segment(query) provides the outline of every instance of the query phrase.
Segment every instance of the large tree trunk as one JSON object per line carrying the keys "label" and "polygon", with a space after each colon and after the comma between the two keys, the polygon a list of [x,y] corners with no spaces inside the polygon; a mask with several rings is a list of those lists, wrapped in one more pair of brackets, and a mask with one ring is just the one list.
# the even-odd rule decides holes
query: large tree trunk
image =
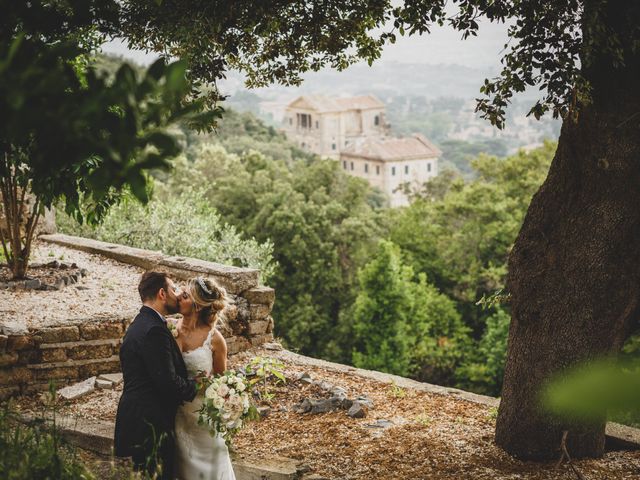
{"label": "large tree trunk", "polygon": [[[508,288],[512,297],[512,315],[503,390],[496,428],[496,443],[519,458],[536,459],[557,458],[563,430],[568,430],[567,447],[571,456],[601,456],[604,450],[604,416],[590,425],[579,425],[551,416],[541,408],[539,395],[552,375],[571,365],[618,351],[638,322],[640,311],[640,130],[640,64],[637,54],[627,56],[625,67],[615,69],[604,55],[584,71],[593,88],[592,102],[579,102],[575,111],[564,120],[558,148],[546,180],[533,199],[509,260]],[[611,22],[620,21],[626,12],[608,13]]]}

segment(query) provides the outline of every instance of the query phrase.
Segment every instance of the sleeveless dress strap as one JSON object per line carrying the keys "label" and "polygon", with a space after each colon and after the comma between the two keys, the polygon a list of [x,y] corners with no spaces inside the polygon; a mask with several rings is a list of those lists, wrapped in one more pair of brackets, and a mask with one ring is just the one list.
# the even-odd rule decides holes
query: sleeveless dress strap
{"label": "sleeveless dress strap", "polygon": [[210,346],[213,333],[214,333],[215,327],[212,327],[209,332],[203,344],[203,346],[207,346],[208,345]]}

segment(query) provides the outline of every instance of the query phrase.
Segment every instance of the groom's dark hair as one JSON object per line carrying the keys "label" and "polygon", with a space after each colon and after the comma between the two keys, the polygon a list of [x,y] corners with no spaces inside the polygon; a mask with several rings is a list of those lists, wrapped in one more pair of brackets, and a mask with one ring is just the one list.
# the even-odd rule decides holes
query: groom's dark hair
{"label": "groom's dark hair", "polygon": [[138,290],[142,301],[151,300],[155,299],[160,289],[167,287],[167,274],[163,272],[153,271],[147,271],[142,276],[138,286]]}

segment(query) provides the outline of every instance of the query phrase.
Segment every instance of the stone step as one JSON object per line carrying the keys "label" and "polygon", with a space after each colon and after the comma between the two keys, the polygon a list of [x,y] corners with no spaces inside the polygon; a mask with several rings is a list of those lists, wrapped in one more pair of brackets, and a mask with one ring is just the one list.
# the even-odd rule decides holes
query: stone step
{"label": "stone step", "polygon": [[[111,456],[113,452],[113,441],[115,426],[114,422],[106,422],[68,416],[56,415],[56,423],[60,433],[71,445],[103,455]],[[299,461],[284,457],[275,456],[269,459],[252,459],[246,455],[232,458],[233,469],[237,480],[298,480],[308,469]],[[37,420],[35,416],[22,414],[23,423],[31,423]]]}
{"label": "stone step", "polygon": [[58,368],[72,367],[76,367],[99,363],[119,362],[119,355],[113,355],[110,357],[94,359],[74,360],[68,360],[64,362],[57,362],[37,364],[30,364],[26,367],[33,370],[46,370]]}
{"label": "stone step", "polygon": [[104,339],[90,340],[76,341],[53,343],[46,343],[40,344],[39,348],[43,350],[50,349],[62,348],[66,349],[70,348],[87,346],[97,346],[106,345],[115,346],[119,345],[123,340],[119,338],[112,338],[110,339]]}

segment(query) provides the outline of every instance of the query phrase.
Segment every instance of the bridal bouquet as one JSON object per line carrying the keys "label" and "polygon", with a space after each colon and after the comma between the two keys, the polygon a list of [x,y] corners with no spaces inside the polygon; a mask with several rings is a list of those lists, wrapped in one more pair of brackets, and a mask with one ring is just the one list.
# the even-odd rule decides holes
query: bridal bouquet
{"label": "bridal bouquet", "polygon": [[244,376],[231,370],[221,375],[206,377],[202,380],[204,391],[204,401],[199,413],[199,424],[206,426],[212,435],[219,434],[224,438],[226,443],[230,445],[233,436],[245,425],[246,421],[259,418],[257,410],[251,399],[248,382]]}

